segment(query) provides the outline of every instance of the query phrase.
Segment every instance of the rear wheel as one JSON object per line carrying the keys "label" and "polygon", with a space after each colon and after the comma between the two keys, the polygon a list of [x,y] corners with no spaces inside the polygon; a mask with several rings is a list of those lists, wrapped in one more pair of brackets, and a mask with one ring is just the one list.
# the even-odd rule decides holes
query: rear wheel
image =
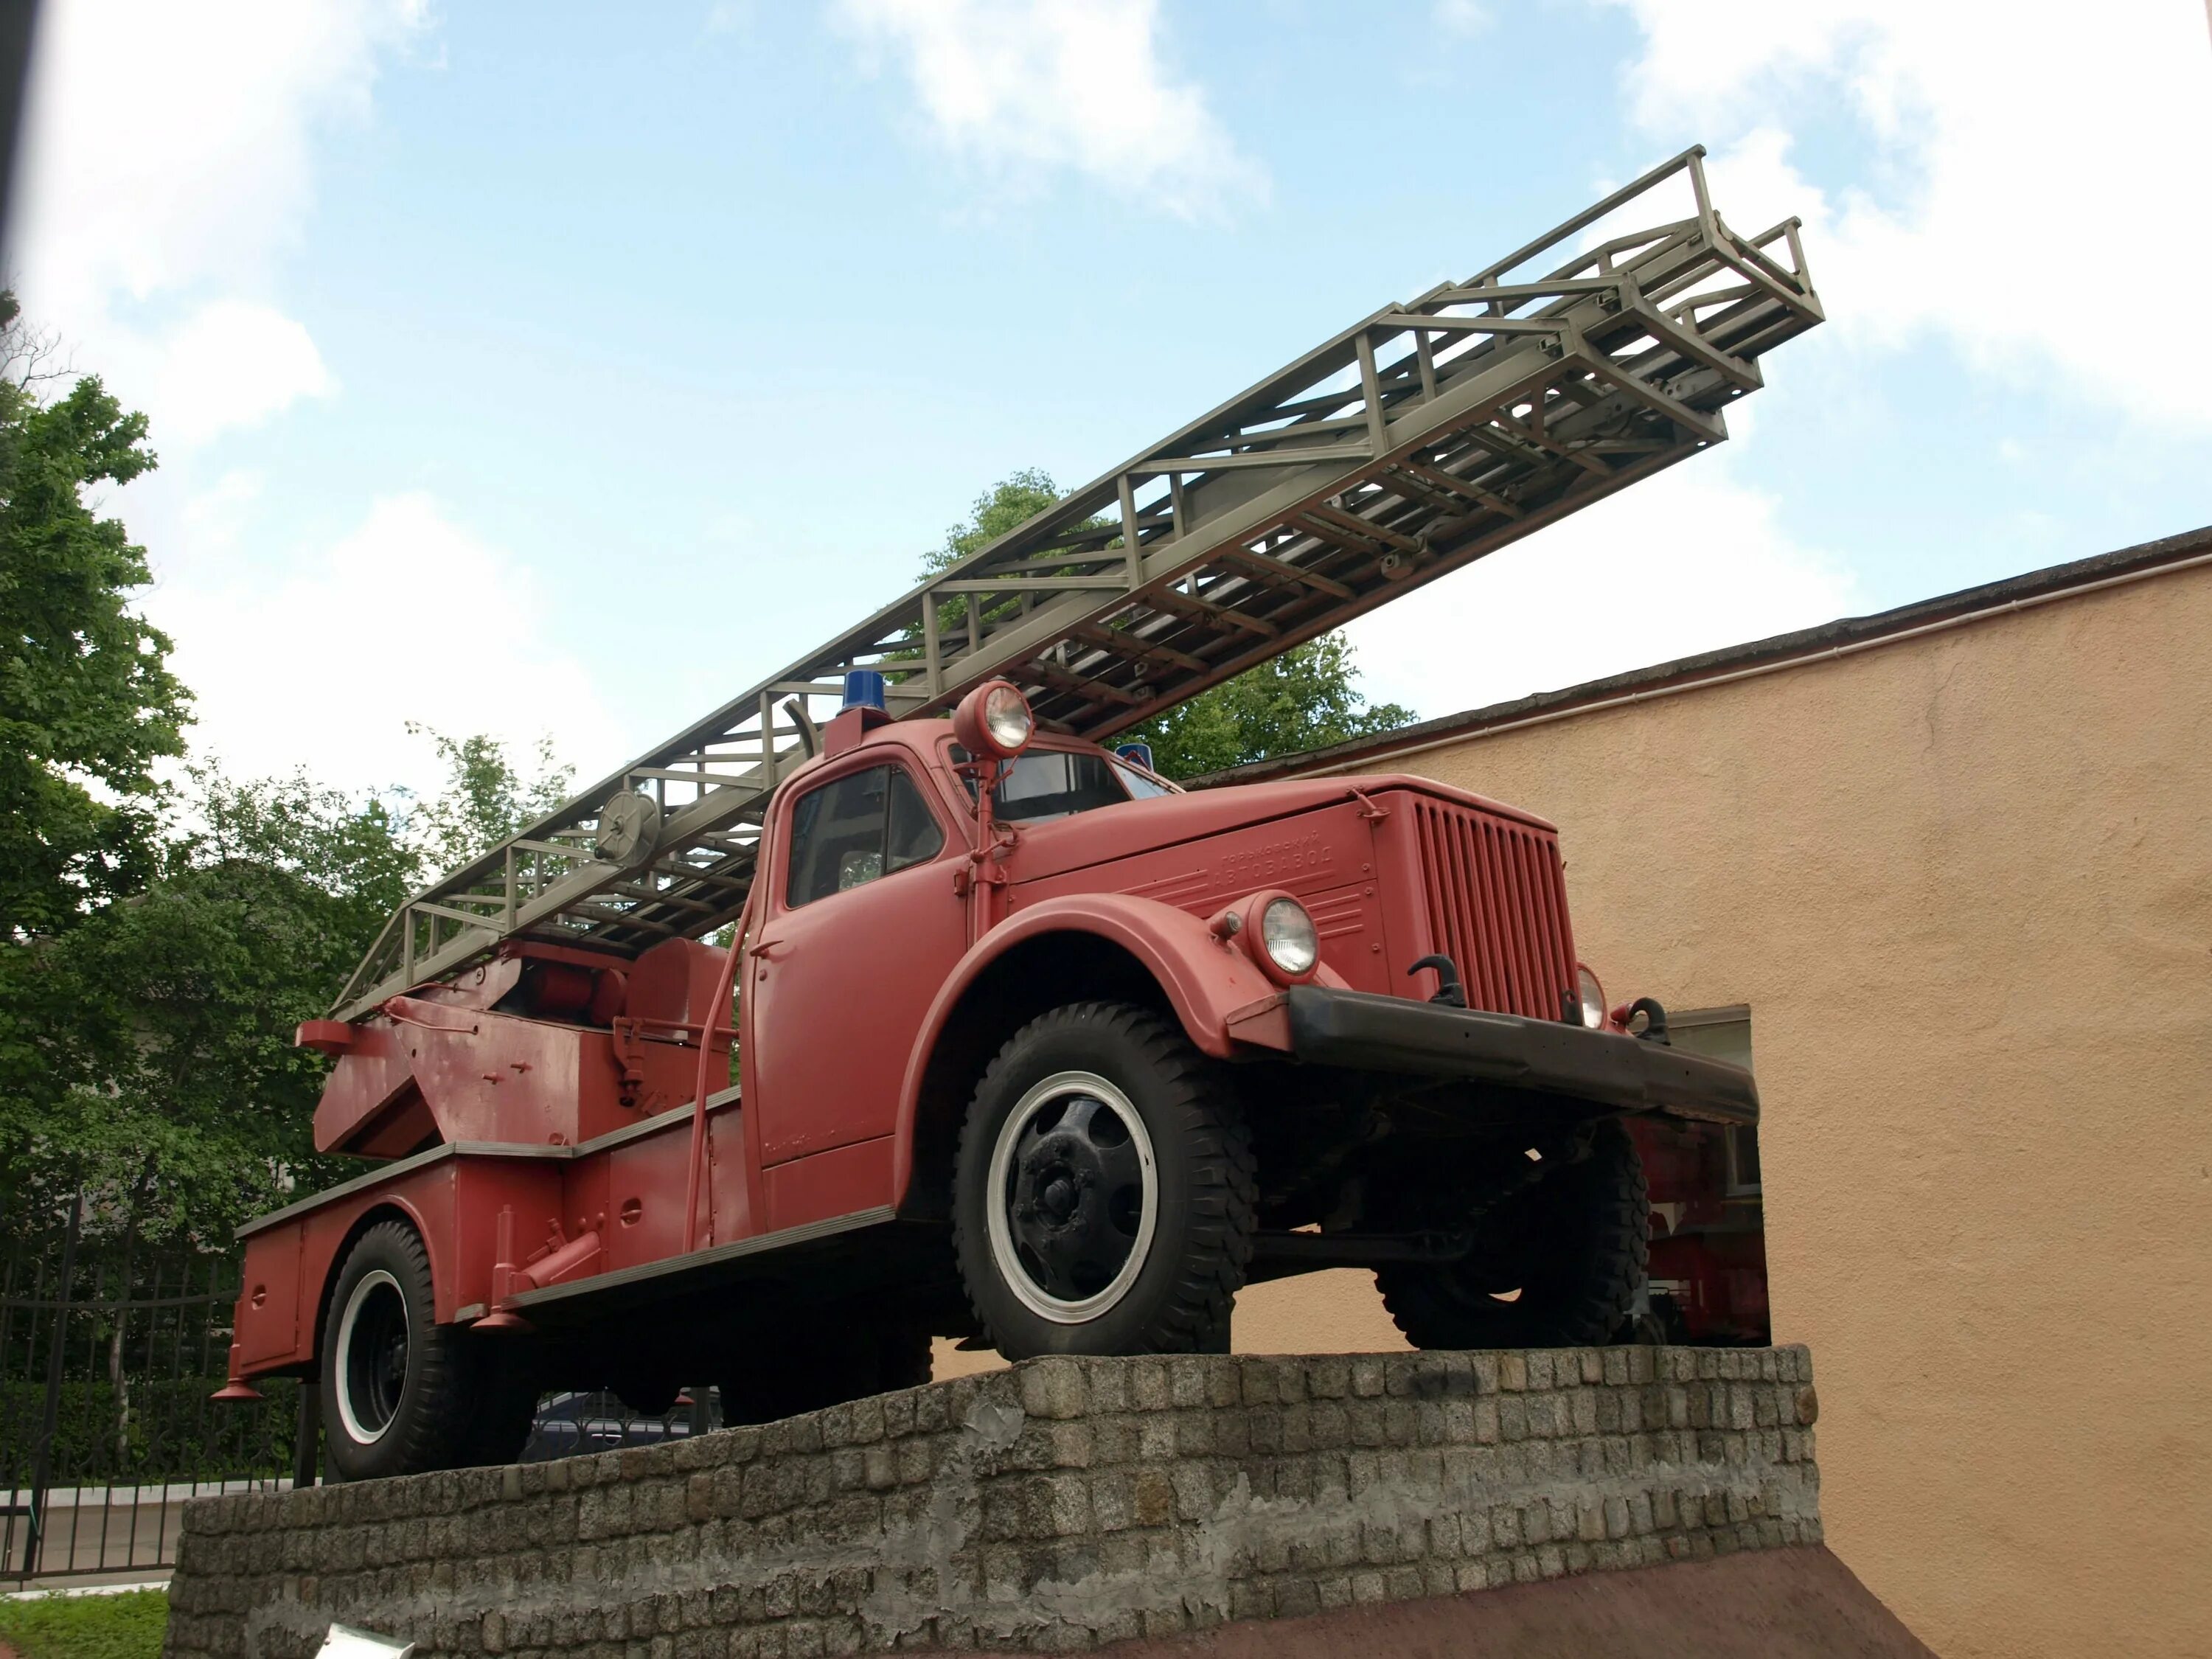
{"label": "rear wheel", "polygon": [[[1638,1306],[1647,1280],[1649,1207],[1644,1173],[1632,1139],[1620,1119],[1593,1123],[1582,1156],[1558,1148],[1564,1164],[1474,1218],[1474,1245],[1464,1260],[1444,1266],[1389,1266],[1376,1273],[1386,1304],[1407,1339],[1418,1348],[1480,1348],[1595,1345],[1609,1341]],[[1431,1212],[1437,1223],[1457,1219]]]}
{"label": "rear wheel", "polygon": [[1196,1351],[1216,1346],[1249,1257],[1256,1198],[1254,1160],[1242,1120],[1218,1071],[1165,1019],[1132,1006],[1091,1001],[1053,1010],[1017,1031],[987,1069],[967,1113],[957,1159],[952,1213],[958,1262],[972,1308],[991,1341],[1011,1359],[1051,1352],[1109,1354]]}
{"label": "rear wheel", "polygon": [[413,1228],[395,1219],[374,1225],[356,1242],[338,1273],[325,1323],[319,1386],[327,1462],[338,1478],[356,1481],[514,1458],[526,1440],[537,1395],[517,1354],[495,1354],[461,1328],[435,1322],[432,1275],[427,1251]]}

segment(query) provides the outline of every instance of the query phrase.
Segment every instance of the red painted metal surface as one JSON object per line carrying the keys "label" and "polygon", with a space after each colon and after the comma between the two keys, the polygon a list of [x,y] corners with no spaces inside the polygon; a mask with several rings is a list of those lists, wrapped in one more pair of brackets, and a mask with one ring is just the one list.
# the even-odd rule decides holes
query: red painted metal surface
{"label": "red painted metal surface", "polygon": [[1538,1018],[1556,1019],[1576,981],[1576,959],[1567,915],[1563,869],[1554,831],[1421,793],[1393,790],[1381,799],[1404,807],[1407,823],[1396,833],[1411,837],[1417,850],[1425,935],[1417,941],[1417,952],[1448,954],[1459,967],[1470,1006]]}
{"label": "red painted metal surface", "polygon": [[[941,1039],[1012,952],[1035,975],[1081,939],[1138,965],[1200,1049],[1223,1058],[1262,1054],[1289,1042],[1276,977],[1206,920],[1262,891],[1287,891],[1308,908],[1321,939],[1319,982],[1406,996],[1423,994],[1406,969],[1432,951],[1455,957],[1474,1006],[1556,1019],[1576,967],[1555,830],[1540,818],[1421,779],[1311,780],[1136,801],[1056,820],[1001,827],[978,821],[970,779],[953,764],[949,722],[839,726],[836,748],[793,775],[769,816],[734,959],[706,944],[675,939],[625,963],[550,942],[517,941],[454,981],[394,996],[349,1028],[302,1027],[301,1041],[336,1057],[315,1125],[319,1146],[404,1161],[388,1173],[251,1226],[234,1377],[313,1364],[324,1291],[349,1238],[383,1213],[410,1217],[429,1247],[440,1320],[489,1316],[493,1326],[522,1324],[507,1297],[683,1260],[692,1251],[897,1205],[914,1177],[925,1073]],[[811,791],[885,763],[910,776],[944,839],[927,860],[794,905],[782,868],[795,812]],[[1658,1193],[1710,1180],[1690,1144],[1646,1139],[1663,1233],[1654,1258],[1701,1288],[1690,1299],[1714,1331],[1749,1316],[1743,1252]],[[740,986],[742,1102],[720,1091],[732,1037],[725,973]]]}
{"label": "red painted metal surface", "polygon": [[838,1147],[823,1153],[777,1164],[765,1172],[769,1220],[764,1231],[777,1231],[857,1212],[891,1201],[894,1146],[891,1136],[886,1135]]}
{"label": "red painted metal surface", "polygon": [[[1395,950],[1385,935],[1372,829],[1343,784],[1302,784],[1295,794],[1266,790],[1228,791],[1133,804],[1105,817],[1132,814],[1125,833],[1110,842],[1082,817],[1027,831],[1016,869],[1012,905],[1018,915],[1044,902],[1084,902],[1105,893],[1127,896],[1201,920],[1263,888],[1287,891],[1304,903],[1316,924],[1324,965],[1352,989],[1399,991],[1389,969]],[[1216,1026],[1194,1037],[1211,1052],[1229,1052]],[[1205,960],[1243,957],[1216,942]],[[1255,968],[1255,996],[1275,988]],[[1236,991],[1212,999],[1242,1006]]]}
{"label": "red painted metal surface", "polygon": [[1543,821],[1471,795],[1417,780],[1389,777],[1364,783],[1360,806],[1375,827],[1378,868],[1394,983],[1373,988],[1411,995],[1404,972],[1413,961],[1431,953],[1448,955],[1458,967],[1470,1006],[1546,1019],[1560,1018],[1563,996],[1575,983],[1575,956],[1555,829]]}
{"label": "red painted metal surface", "polygon": [[[670,940],[605,978],[520,945],[507,960],[472,971],[471,986],[424,988],[419,994],[396,997],[355,1028],[355,1039],[334,1066],[316,1115],[317,1148],[385,1158],[406,1156],[430,1145],[459,1140],[574,1146],[690,1100],[703,1021],[692,1016],[694,1003],[703,1011],[723,953],[699,942]],[[514,1000],[532,989],[526,970],[544,969],[551,1014],[538,1002],[514,1010]],[[571,1022],[589,1014],[595,1000],[611,1010],[604,1030]],[[711,1033],[713,1045],[726,1053],[732,1033],[726,1014]]]}
{"label": "red painted metal surface", "polygon": [[303,1226],[282,1227],[250,1244],[234,1326],[234,1339],[242,1359],[251,1366],[289,1360],[300,1350],[300,1297]]}
{"label": "red painted metal surface", "polygon": [[[747,1097],[757,1103],[763,1162],[769,1166],[892,1133],[908,1056],[934,997],[968,947],[969,909],[952,878],[953,867],[964,862],[965,841],[940,802],[931,808],[945,844],[933,860],[881,876],[863,886],[793,906],[782,880],[768,881],[763,918],[747,950],[745,992],[754,1006],[754,1039],[744,1053]],[[793,817],[816,791],[890,762],[910,781],[921,784],[921,760],[888,733],[785,790],[774,809],[779,842],[787,840]],[[889,1201],[881,1190],[853,1208]]]}
{"label": "red painted metal surface", "polygon": [[[506,1209],[518,1218],[517,1234],[532,1250],[562,1224],[565,1195],[561,1160],[488,1152],[441,1157],[294,1213],[282,1211],[247,1231],[234,1375],[252,1375],[308,1364],[316,1352],[324,1292],[345,1245],[364,1227],[384,1215],[398,1215],[413,1223],[431,1257],[436,1317],[452,1321],[464,1306],[489,1300],[499,1215]],[[288,1285],[295,1293],[288,1302],[281,1293]]]}
{"label": "red painted metal surface", "polygon": [[1652,1210],[1649,1273],[1655,1305],[1674,1340],[1763,1345],[1771,1339],[1760,1194],[1753,1188],[1731,1189],[1726,1129],[1644,1118],[1630,1125],[1645,1170]]}

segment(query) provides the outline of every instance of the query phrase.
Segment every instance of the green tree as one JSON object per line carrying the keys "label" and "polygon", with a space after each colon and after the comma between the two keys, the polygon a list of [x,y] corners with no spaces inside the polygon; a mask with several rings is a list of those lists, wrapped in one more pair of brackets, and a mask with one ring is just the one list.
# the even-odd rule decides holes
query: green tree
{"label": "green tree", "polygon": [[[1354,684],[1358,675],[1352,647],[1340,634],[1331,634],[1296,647],[1121,734],[1122,739],[1150,743],[1156,765],[1164,776],[1187,778],[1396,728],[1414,720],[1413,711],[1396,703],[1369,704]],[[948,528],[942,545],[924,555],[925,574],[942,570],[1054,504],[1060,495],[1052,477],[1039,469],[1015,472],[977,497],[967,519]],[[965,622],[955,599],[939,626],[950,633]]]}
{"label": "green tree", "polygon": [[155,465],[143,414],[127,413],[96,377],[78,378],[65,395],[48,400],[40,365],[46,343],[27,332],[12,294],[0,291],[0,939],[63,932],[100,902],[139,888],[152,871],[158,789],[153,763],[181,752],[187,696],[164,664],[171,642],[131,610],[131,594],[150,581],[144,549],[131,543],[119,520],[97,517],[83,496],[89,487],[125,484]]}
{"label": "green tree", "polygon": [[454,739],[423,724],[410,721],[409,732],[428,738],[447,769],[446,789],[416,809],[410,828],[431,872],[443,872],[458,867],[562,805],[574,788],[574,767],[556,763],[550,735],[538,740],[535,773],[527,776],[510,758],[505,744],[483,733]]}
{"label": "green tree", "polygon": [[346,1166],[313,1150],[312,1117],[330,1062],[292,1042],[299,1022],[319,1017],[389,916],[426,876],[472,856],[561,799],[569,777],[540,750],[538,770],[526,775],[495,738],[430,734],[448,769],[445,790],[420,803],[397,791],[358,799],[306,776],[238,782],[213,767],[194,768],[143,891],[90,908],[64,936],[0,946],[0,1207],[49,1208],[80,1186],[92,1197],[96,1229],[139,1240],[186,1236],[219,1246],[236,1221],[340,1177]]}
{"label": "green tree", "polygon": [[146,890],[100,908],[41,953],[16,990],[55,1015],[10,1070],[18,1086],[0,1091],[0,1136],[17,1190],[90,1193],[103,1228],[150,1238],[183,1234],[222,1243],[231,1224],[298,1190],[313,1190],[338,1172],[313,1152],[312,1115],[328,1062],[292,1043],[297,1023],[321,1015],[343,977],[420,876],[420,857],[404,817],[382,798],[359,801],[300,776],[242,783],[203,768]]}
{"label": "green tree", "polygon": [[447,766],[445,788],[419,803],[399,792],[359,799],[295,776],[240,783],[212,767],[192,768],[182,799],[157,786],[155,763],[181,753],[186,694],[164,666],[168,641],[131,612],[131,595],[149,580],[144,550],[84,504],[87,488],[126,483],[154,464],[143,416],[125,413],[98,382],[47,372],[51,344],[27,333],[10,297],[0,294],[0,1223],[55,1212],[70,1193],[87,1191],[95,1231],[226,1244],[230,1224],[336,1173],[312,1148],[312,1115],[328,1062],[291,1042],[298,1022],[320,1015],[390,915],[429,870],[462,862],[560,802],[573,780],[541,743],[534,772],[516,766],[497,739],[425,732]]}
{"label": "green tree", "polygon": [[1352,684],[1358,677],[1352,645],[1340,634],[1329,634],[1295,647],[1122,733],[1121,739],[1149,742],[1158,770],[1179,780],[1395,729],[1413,721],[1413,711],[1396,703],[1370,704]]}
{"label": "green tree", "polygon": [[924,555],[925,574],[934,574],[971,554],[1056,503],[1060,495],[1052,477],[1041,469],[1024,469],[1012,473],[976,498],[966,520],[948,527],[940,547]]}

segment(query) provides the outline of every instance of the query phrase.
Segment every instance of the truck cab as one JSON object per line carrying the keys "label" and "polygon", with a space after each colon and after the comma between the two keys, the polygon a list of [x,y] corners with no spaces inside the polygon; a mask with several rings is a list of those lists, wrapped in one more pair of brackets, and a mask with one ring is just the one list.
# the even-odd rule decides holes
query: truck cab
{"label": "truck cab", "polygon": [[513,939],[467,970],[394,996],[356,1022],[310,1022],[300,1037],[335,1060],[317,1117],[317,1146],[380,1161],[368,1175],[251,1224],[228,1394],[276,1372],[315,1376],[332,1467],[350,1478],[511,1457],[543,1389],[611,1386],[647,1411],[687,1384],[718,1384],[729,1419],[762,1419],[926,1380],[933,1336],[1026,1355],[1225,1350],[1231,1302],[1244,1283],[1326,1267],[1368,1267],[1415,1346],[1474,1347],[1606,1341],[1643,1305],[1649,1202],[1630,1121],[1754,1122],[1756,1091],[1740,1069],[1668,1048],[1656,1005],[1613,1006],[1576,951],[1555,828],[1527,812],[1411,775],[1298,781],[1187,793],[1121,754],[1038,727],[1020,690],[1001,680],[977,687],[949,720],[893,720],[863,694],[819,732],[818,751],[781,784],[764,818],[744,911],[725,940],[671,938],[627,960],[544,938]]}

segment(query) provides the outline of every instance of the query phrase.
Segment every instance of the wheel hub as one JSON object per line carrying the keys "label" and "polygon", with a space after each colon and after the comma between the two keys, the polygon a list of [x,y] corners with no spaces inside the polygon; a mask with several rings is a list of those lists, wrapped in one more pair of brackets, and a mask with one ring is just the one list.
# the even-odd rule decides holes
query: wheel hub
{"label": "wheel hub", "polygon": [[1157,1178],[1149,1138],[1132,1103],[1106,1079],[1087,1073],[1064,1073],[1033,1088],[1008,1116],[994,1152],[992,1189],[1001,1200],[990,1229],[994,1253],[1009,1287],[1033,1310],[1060,1323],[1081,1322],[1118,1301],[1140,1271],[1153,1228]]}
{"label": "wheel hub", "polygon": [[392,1273],[380,1268],[365,1275],[352,1290],[341,1323],[334,1360],[338,1369],[337,1395],[343,1427],[356,1443],[368,1444],[380,1438],[398,1413],[408,1376],[410,1335],[404,1298]]}
{"label": "wheel hub", "polygon": [[1054,1176],[1045,1186],[1042,1201],[1044,1212],[1054,1223],[1065,1224],[1072,1218],[1078,1202],[1079,1194],[1076,1183],[1066,1176]]}

